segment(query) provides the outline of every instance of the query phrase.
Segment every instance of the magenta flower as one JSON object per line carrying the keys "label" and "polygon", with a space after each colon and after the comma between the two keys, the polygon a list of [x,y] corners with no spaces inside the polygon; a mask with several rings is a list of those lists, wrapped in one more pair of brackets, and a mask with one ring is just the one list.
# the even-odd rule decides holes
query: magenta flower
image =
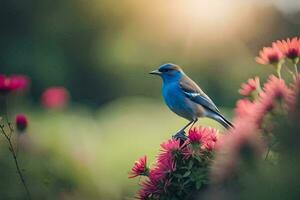
{"label": "magenta flower", "polygon": [[171,139],[165,142],[160,145],[162,148],[162,152],[171,152],[171,153],[176,151],[180,149],[180,140]]}
{"label": "magenta flower", "polygon": [[162,165],[157,165],[159,166],[155,166],[150,170],[149,177],[153,182],[158,183],[165,180],[166,172],[165,167]]}
{"label": "magenta flower", "polygon": [[29,78],[23,75],[13,75],[9,77],[8,77],[4,75],[0,75],[0,93],[5,94],[16,91],[25,91],[29,86]]}
{"label": "magenta flower", "polygon": [[180,150],[180,140],[171,139],[165,142],[160,145],[162,149],[161,148],[161,153],[159,154],[158,161],[161,162],[164,160],[173,160],[175,153]]}
{"label": "magenta flower", "polygon": [[200,128],[193,127],[195,128],[190,129],[188,135],[188,137],[191,143],[200,143],[203,136],[203,135],[199,129]]}
{"label": "magenta flower", "polygon": [[[181,150],[180,144],[180,140],[171,139],[161,144],[161,152],[158,156],[156,165],[153,172],[151,173],[151,177],[152,175],[154,181],[157,181],[158,177],[163,178],[165,174],[176,170],[175,158],[175,154],[180,152]],[[155,177],[156,175],[156,179]]]}
{"label": "magenta flower", "polygon": [[11,79],[11,83],[13,90],[22,91],[26,90],[27,89],[28,89],[30,82],[29,78],[27,76],[21,75],[13,75],[9,78]]}
{"label": "magenta flower", "polygon": [[149,172],[149,170],[147,166],[147,156],[145,156],[141,157],[138,161],[136,161],[129,175],[129,178],[133,178],[139,176],[147,176]]}
{"label": "magenta flower", "polygon": [[136,198],[140,200],[158,199],[159,199],[159,197],[162,192],[158,187],[157,183],[151,181],[151,180],[147,180],[141,183],[142,188],[138,193]]}
{"label": "magenta flower", "polygon": [[189,139],[186,143],[188,144],[190,141],[191,145],[184,145],[187,147],[182,149],[182,152],[184,156],[184,159],[188,159],[188,158],[196,156],[206,151],[213,151],[215,148],[218,137],[217,139],[218,130],[213,128],[207,127],[195,127],[192,129],[190,129],[188,137]]}
{"label": "magenta flower", "polygon": [[70,97],[69,93],[66,88],[62,87],[50,87],[52,88],[48,88],[42,95],[41,101],[43,106],[49,109],[60,109],[66,106],[69,101]]}
{"label": "magenta flower", "polygon": [[258,91],[259,93],[261,89],[260,86],[260,82],[258,77],[254,77],[256,78],[250,79],[246,82],[248,83],[243,83],[241,86],[241,90],[240,88],[239,93],[243,95],[244,96],[250,96],[253,92]]}
{"label": "magenta flower", "polygon": [[15,121],[17,129],[21,132],[22,132],[27,128],[28,124],[28,120],[26,116],[27,115],[22,114],[18,114],[16,117]]}

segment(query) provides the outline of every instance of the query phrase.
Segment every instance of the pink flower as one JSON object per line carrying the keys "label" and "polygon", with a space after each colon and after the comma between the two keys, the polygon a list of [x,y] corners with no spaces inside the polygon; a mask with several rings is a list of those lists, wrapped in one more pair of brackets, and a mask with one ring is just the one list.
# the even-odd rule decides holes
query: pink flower
{"label": "pink flower", "polygon": [[174,152],[180,149],[180,140],[171,139],[165,142],[160,145],[162,149],[161,151],[164,152]]}
{"label": "pink flower", "polygon": [[236,106],[235,110],[235,114],[237,118],[248,117],[252,116],[255,111],[254,106],[255,108],[255,103],[250,101],[250,100],[245,98],[245,99],[238,100]]}
{"label": "pink flower", "polygon": [[136,198],[142,200],[155,199],[159,199],[159,197],[162,192],[158,187],[157,183],[151,181],[151,180],[147,180],[141,183],[141,187],[142,187],[138,193]]}
{"label": "pink flower", "polygon": [[160,162],[164,160],[173,160],[174,156],[175,153],[180,150],[180,140],[171,139],[165,142],[160,145],[162,149],[161,148],[161,153],[159,154],[158,161]]}
{"label": "pink flower", "polygon": [[8,77],[4,75],[0,75],[0,93],[5,94],[16,91],[23,91],[27,89],[29,85],[29,78],[23,75],[13,75],[10,77]]}
{"label": "pink flower", "polygon": [[235,176],[235,174],[239,172],[239,165],[243,159],[248,159],[248,153],[250,153],[254,158],[258,158],[263,154],[264,146],[261,140],[260,134],[258,134],[258,129],[255,123],[249,122],[246,118],[242,118],[237,121],[234,129],[230,129],[228,132],[223,135],[218,144],[215,161],[213,162],[211,174],[211,180],[216,183],[219,183],[227,180]]}
{"label": "pink flower", "polygon": [[258,63],[266,65],[267,64],[276,64],[280,62],[284,56],[282,52],[279,50],[277,46],[272,46],[274,47],[265,47],[259,52],[259,56],[255,58]]}
{"label": "pink flower", "polygon": [[[195,127],[192,129],[190,129],[188,137],[189,138],[189,142],[193,145],[191,146],[192,147],[188,146],[182,150],[184,155],[185,160],[191,156],[193,156],[199,154],[199,152],[204,151],[210,151],[214,150],[217,139],[218,130],[208,127]],[[192,144],[200,144],[200,146],[199,147]]]}
{"label": "pink flower", "polygon": [[138,176],[147,175],[149,170],[147,167],[147,157],[145,156],[143,157],[142,157],[137,161],[135,163],[129,175],[129,178],[133,178]]}
{"label": "pink flower", "polygon": [[150,177],[152,177],[154,181],[157,181],[157,179],[161,179],[165,177],[165,174],[176,170],[176,168],[175,157],[176,153],[181,151],[180,142],[180,140],[171,139],[161,144],[161,152],[158,156],[156,165],[153,170],[151,174],[150,172]]}
{"label": "pink flower", "polygon": [[199,130],[199,129],[195,127],[191,129],[190,128],[188,135],[188,137],[191,143],[200,143],[203,136],[203,135]]}
{"label": "pink flower", "polygon": [[195,142],[204,143],[206,141],[214,141],[214,143],[217,139],[217,136],[218,130],[213,128],[207,127],[195,127],[191,129],[190,129],[188,137],[189,138],[191,142]]}
{"label": "pink flower", "polygon": [[241,86],[241,90],[240,88],[239,93],[243,95],[244,96],[250,96],[254,91],[258,91],[262,90],[260,88],[260,82],[258,77],[253,78],[255,79],[249,79],[247,83],[243,83]]}
{"label": "pink flower", "polygon": [[216,142],[212,141],[206,141],[202,147],[203,150],[209,151],[213,151],[216,145]]}
{"label": "pink flower", "polygon": [[295,62],[300,56],[300,38],[295,37],[291,39],[289,37],[287,40],[283,40],[279,41],[279,40],[273,43],[273,46],[276,46],[282,52],[284,56],[294,61]]}
{"label": "pink flower", "polygon": [[41,101],[43,106],[50,109],[60,109],[66,106],[69,101],[70,97],[69,92],[63,87],[50,87],[52,88],[48,88],[42,95]]}
{"label": "pink flower", "polygon": [[210,127],[199,127],[199,131],[203,136],[201,140],[201,141],[205,146],[205,143],[210,142],[216,142],[217,140],[217,138],[218,130]]}
{"label": "pink flower", "polygon": [[269,111],[273,110],[278,102],[278,100],[283,100],[283,102],[286,106],[291,100],[292,96],[292,92],[286,85],[284,80],[278,78],[273,75],[272,74],[269,78],[268,82],[264,85],[264,91],[260,94],[261,98],[260,98],[256,107],[257,120],[259,124],[263,118]]}
{"label": "pink flower", "polygon": [[163,165],[157,165],[159,166],[155,166],[150,170],[149,177],[153,182],[158,183],[162,181],[164,181],[164,180],[166,176],[165,166],[164,168]]}
{"label": "pink flower", "polygon": [[17,129],[21,132],[22,132],[27,128],[28,124],[28,120],[26,116],[27,115],[22,114],[18,114],[16,117],[15,121]]}
{"label": "pink flower", "polygon": [[157,162],[155,166],[150,170],[149,177],[151,181],[157,183],[157,184],[161,182],[165,182],[166,181],[166,177],[168,173],[174,172],[176,169],[176,161],[175,163],[174,159],[166,159],[164,160],[157,160]]}

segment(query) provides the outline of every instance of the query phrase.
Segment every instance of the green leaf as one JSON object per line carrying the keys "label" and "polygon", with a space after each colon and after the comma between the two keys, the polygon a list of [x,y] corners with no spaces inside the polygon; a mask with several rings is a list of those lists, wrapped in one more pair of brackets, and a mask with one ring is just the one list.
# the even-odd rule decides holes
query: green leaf
{"label": "green leaf", "polygon": [[191,173],[191,171],[188,171],[184,173],[183,177],[188,177]]}

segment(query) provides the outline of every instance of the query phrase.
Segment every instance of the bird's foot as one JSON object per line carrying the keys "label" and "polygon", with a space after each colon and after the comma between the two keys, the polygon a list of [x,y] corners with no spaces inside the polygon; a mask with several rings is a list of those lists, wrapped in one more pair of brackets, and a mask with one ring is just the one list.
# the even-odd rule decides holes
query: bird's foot
{"label": "bird's foot", "polygon": [[180,130],[180,131],[176,133],[176,134],[172,136],[172,138],[177,140],[178,139],[181,141],[185,142],[187,139],[187,137],[184,130]]}

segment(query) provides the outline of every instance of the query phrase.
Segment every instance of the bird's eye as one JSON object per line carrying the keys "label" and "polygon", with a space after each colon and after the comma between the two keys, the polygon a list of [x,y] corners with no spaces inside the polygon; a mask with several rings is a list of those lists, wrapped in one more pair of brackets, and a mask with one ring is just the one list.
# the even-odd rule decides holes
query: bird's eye
{"label": "bird's eye", "polygon": [[172,70],[170,69],[162,69],[161,71],[164,72],[168,72]]}

